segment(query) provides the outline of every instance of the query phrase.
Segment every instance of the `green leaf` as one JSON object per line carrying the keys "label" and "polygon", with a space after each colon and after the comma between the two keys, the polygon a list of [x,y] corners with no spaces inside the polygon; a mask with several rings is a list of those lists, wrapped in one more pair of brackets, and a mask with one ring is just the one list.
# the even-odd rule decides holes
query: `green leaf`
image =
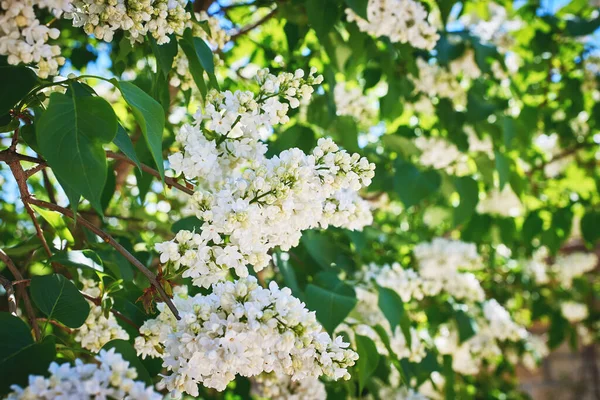
{"label": "green leaf", "polygon": [[479,190],[477,182],[473,178],[465,176],[465,177],[454,178],[454,184],[460,197],[460,202],[454,211],[454,224],[456,226],[465,222],[473,215],[479,200]]}
{"label": "green leaf", "polygon": [[31,328],[27,326],[23,320],[6,312],[0,312],[0,361],[23,348],[33,343],[33,340],[31,336]]}
{"label": "green leaf", "polygon": [[600,16],[590,20],[586,20],[578,17],[573,18],[568,20],[566,26],[566,33],[571,36],[583,36],[591,34],[595,31],[600,27]]}
{"label": "green leaf", "polygon": [[334,330],[346,317],[353,309],[357,302],[357,298],[333,292],[311,284],[306,286],[306,303],[309,309],[316,311],[317,318],[328,333],[332,334]]}
{"label": "green leaf", "polygon": [[121,124],[118,124],[117,133],[113,141],[113,142],[129,159],[133,161],[141,172],[141,165],[136,153],[132,142],[129,136],[126,131]]}
{"label": "green leaf", "polygon": [[170,41],[161,45],[158,44],[152,35],[148,36],[153,53],[157,61],[157,64],[162,72],[165,78],[167,78],[172,68],[173,63],[174,59],[177,54],[178,50],[177,39],[174,34],[169,35]]}
{"label": "green leaf", "polygon": [[412,339],[410,331],[410,321],[404,307],[404,303],[399,295],[394,290],[383,287],[379,287],[379,294],[378,305],[386,318],[389,322],[393,333],[397,326],[400,326],[409,348],[412,346]]}
{"label": "green leaf", "polygon": [[323,42],[327,41],[330,42],[329,38],[327,34],[332,29],[339,17],[339,11],[338,3],[332,0],[307,0],[305,3],[309,24],[315,31],[319,39]]}
{"label": "green leaf", "polygon": [[37,129],[37,141],[42,154],[59,180],[86,198],[98,212],[102,214],[100,199],[105,184],[107,172],[107,164],[103,144],[109,143],[114,139],[117,129],[117,121],[116,116],[110,104],[100,97],[87,96],[83,97],[75,97],[74,90],[71,96],[58,93],[52,93],[48,108],[41,117]]}
{"label": "green leaf", "polygon": [[193,36],[191,29],[188,28],[184,33],[182,42],[180,40],[180,45],[182,48],[188,59],[190,71],[203,97],[206,95],[206,84],[204,81],[203,74],[205,70],[208,75],[212,86],[218,89],[218,84],[215,77],[213,53],[205,42],[201,39]]}
{"label": "green leaf", "polygon": [[474,336],[478,332],[478,327],[474,319],[470,316],[463,310],[459,309],[460,310],[456,310],[454,315],[456,320],[459,333],[459,339],[460,343],[462,343]]}
{"label": "green leaf", "polygon": [[56,232],[60,238],[67,240],[70,243],[74,243],[74,238],[71,233],[63,218],[62,214],[54,211],[48,210],[32,205],[32,208],[49,223]]}
{"label": "green leaf", "polygon": [[0,117],[8,114],[11,109],[28,94],[30,90],[34,88],[38,82],[36,75],[31,68],[23,66],[2,66],[0,69]]}
{"label": "green leaf", "polygon": [[375,371],[379,362],[380,356],[377,350],[375,343],[368,337],[360,335],[355,335],[358,357],[357,363],[359,387],[359,392],[361,395],[365,385],[371,376]]}
{"label": "green leaf", "polygon": [[165,116],[164,111],[161,105],[144,91],[135,85],[129,82],[120,82],[114,79],[112,79],[113,84],[120,89],[124,99],[128,103],[145,139],[146,143],[155,162],[158,172],[164,181],[164,169],[162,151],[162,137],[165,124]]}
{"label": "green leaf", "polygon": [[593,210],[588,210],[582,218],[580,223],[581,231],[582,235],[586,242],[593,247],[600,238],[600,212]]}
{"label": "green leaf", "polygon": [[203,221],[194,216],[189,216],[181,219],[175,222],[171,227],[171,231],[175,234],[182,230],[192,231],[199,232],[202,225],[203,225]]}
{"label": "green leaf", "polygon": [[78,268],[90,268],[97,271],[102,272],[104,271],[103,263],[100,257],[92,250],[87,249],[85,250],[62,251],[57,253],[50,257],[49,261],[59,263],[63,265]]}
{"label": "green leaf", "polygon": [[434,193],[440,188],[441,182],[441,176],[435,171],[431,170],[422,172],[413,165],[398,158],[396,165],[396,171],[394,181],[395,190],[404,204],[406,208],[410,207],[417,204]]}
{"label": "green leaf", "polygon": [[368,19],[367,12],[367,10],[368,0],[345,0],[345,2],[348,6],[351,9],[359,16],[364,19]]}
{"label": "green leaf", "polygon": [[455,378],[455,373],[452,366],[453,362],[451,355],[443,355],[443,365],[445,381],[445,390],[446,400],[453,400],[456,398],[454,386]]}
{"label": "green leaf", "polygon": [[531,212],[526,218],[523,224],[521,233],[522,239],[525,243],[529,245],[533,239],[535,237],[541,233],[543,226],[543,221],[538,212]]}
{"label": "green leaf", "polygon": [[[56,356],[55,339],[53,336],[48,336],[42,342],[34,343],[32,339],[31,343],[4,357],[0,357],[0,395],[8,393],[11,385],[27,386],[29,375],[46,375],[49,366]],[[27,331],[27,336],[31,339],[31,335]],[[11,340],[16,340],[14,334]]]}
{"label": "green leaf", "polygon": [[32,299],[38,308],[50,319],[56,320],[71,328],[79,328],[85,321],[89,313],[90,308],[88,303],[73,283],[61,275],[53,274],[52,275],[36,276],[32,277],[30,288]]}
{"label": "green leaf", "polygon": [[307,126],[299,124],[295,124],[277,136],[277,140],[271,143],[270,144],[267,154],[271,156],[276,155],[287,149],[293,148],[295,147],[300,149],[307,153],[315,147],[317,141],[313,129]]}
{"label": "green leaf", "polygon": [[[207,93],[207,88],[206,84],[204,80],[204,70],[197,56],[193,43],[193,39],[188,38],[185,40],[181,40],[179,44],[186,56],[188,60],[189,66],[189,70],[195,83],[198,88],[200,92],[202,97],[205,97]],[[189,35],[191,38],[191,33]]]}
{"label": "green leaf", "polygon": [[496,169],[498,173],[499,181],[499,189],[502,190],[507,182],[509,182],[510,174],[510,165],[508,160],[503,153],[498,152],[500,151],[495,151],[495,159]]}
{"label": "green leaf", "polygon": [[109,342],[104,345],[102,349],[107,350],[107,351],[114,348],[115,352],[121,354],[124,360],[129,362],[130,367],[132,367],[136,369],[138,376],[137,380],[142,380],[148,385],[152,385],[152,380],[149,374],[141,360],[137,357],[137,353],[133,347],[128,341],[116,339]]}

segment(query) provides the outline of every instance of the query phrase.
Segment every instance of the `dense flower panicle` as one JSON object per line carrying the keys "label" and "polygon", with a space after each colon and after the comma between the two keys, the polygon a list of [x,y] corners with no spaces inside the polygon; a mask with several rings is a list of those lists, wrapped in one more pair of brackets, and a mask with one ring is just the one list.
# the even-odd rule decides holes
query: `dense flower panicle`
{"label": "dense flower panicle", "polygon": [[105,398],[132,400],[162,400],[162,395],[154,391],[151,386],[146,387],[145,383],[141,381],[136,381],[137,375],[135,368],[130,367],[129,362],[124,359],[112,349],[108,351],[101,350],[99,355],[95,357],[97,363],[85,364],[79,359],[75,360],[75,366],[67,363],[60,365],[54,362],[49,367],[50,378],[31,375],[29,379],[29,385],[24,388],[14,385],[10,388],[14,391],[8,395],[7,400],[35,400],[76,399],[80,400],[93,399],[107,399]]}
{"label": "dense flower panicle", "polygon": [[378,99],[375,97],[364,95],[361,87],[355,87],[349,88],[344,82],[338,82],[334,89],[334,99],[336,107],[336,111],[337,115],[353,116],[358,121],[368,123],[377,117],[378,109]]}
{"label": "dense flower panicle", "polygon": [[461,81],[447,68],[435,63],[431,63],[419,57],[416,61],[418,70],[418,76],[410,76],[415,87],[415,91],[425,94],[431,98],[444,98],[451,99],[456,106],[463,107],[466,105],[467,96],[466,95],[466,89],[461,85]]}
{"label": "dense flower panicle", "polygon": [[429,24],[427,20],[428,14],[424,6],[418,2],[413,0],[369,0],[367,7],[367,20],[360,17],[350,9],[346,9],[347,20],[351,22],[355,21],[361,31],[377,37],[386,36],[393,42],[407,43],[416,48],[431,50],[434,48],[439,36],[435,27]]}
{"label": "dense flower panicle", "polygon": [[554,262],[550,267],[550,271],[556,278],[559,283],[565,288],[571,288],[574,279],[583,275],[588,272],[592,271],[599,265],[599,257],[594,253],[573,252],[575,253],[563,255],[562,254],[557,256]]}
{"label": "dense flower panicle", "polygon": [[463,175],[469,172],[468,161],[467,155],[463,153],[452,143],[442,138],[419,136],[413,142],[421,152],[419,159],[419,163],[426,167],[431,167],[435,169],[443,169],[452,174],[459,175]]}
{"label": "dense flower panicle", "polygon": [[276,400],[325,400],[327,395],[324,383],[316,378],[308,378],[298,381],[291,380],[289,376],[273,373],[264,373],[252,379],[252,394],[261,398]]}
{"label": "dense flower panicle", "polygon": [[477,206],[477,212],[484,214],[490,214],[508,217],[517,217],[523,213],[523,205],[520,199],[508,184],[501,191],[496,188],[487,193],[486,197],[480,200]]}
{"label": "dense flower panicle", "polygon": [[250,377],[265,373],[286,374],[294,381],[315,378],[324,375],[334,380],[350,378],[347,369],[358,357],[339,336],[333,339],[327,334],[316,320],[314,312],[309,312],[301,302],[293,296],[288,288],[281,289],[272,281],[267,290],[259,286],[253,276],[233,282],[215,283],[212,294],[189,297],[184,295],[176,297],[174,301],[181,315],[181,320],[177,321],[165,306],[157,319],[146,321],[140,330],[141,336],[136,339],[135,346],[140,356],[162,357],[164,366],[171,373],[161,382],[176,395],[185,392],[193,396],[198,396],[198,383],[221,391],[238,375]]}
{"label": "dense flower panicle", "polygon": [[60,33],[58,29],[49,27],[39,20],[35,11],[43,9],[56,16],[60,16],[69,6],[69,1],[63,0],[1,0],[0,5],[0,55],[5,55],[9,64],[14,65],[23,63],[28,64],[35,64],[38,76],[45,79],[49,76],[58,74],[58,68],[65,63],[65,58],[60,55],[60,46],[52,45],[48,41],[58,39]]}
{"label": "dense flower panicle", "polygon": [[499,341],[518,341],[525,338],[528,335],[525,329],[514,321],[507,310],[494,299],[490,299],[485,302],[483,306],[483,314],[489,323],[489,327]]}
{"label": "dense flower panicle", "polygon": [[419,265],[419,270],[421,274],[428,277],[432,277],[442,275],[464,270],[477,270],[482,268],[482,260],[477,251],[477,247],[473,243],[469,243],[438,237],[429,242],[423,242],[414,247],[414,253]]}
{"label": "dense flower panicle", "polygon": [[248,275],[247,264],[259,271],[269,264],[269,250],[278,246],[285,251],[298,244],[302,231],[310,228],[331,226],[360,229],[373,221],[368,205],[356,192],[371,183],[375,166],[357,154],[348,154],[329,139],[320,139],[312,153],[306,154],[297,148],[286,150],[270,159],[265,156],[267,148],[259,139],[275,125],[288,122],[287,111],[310,98],[314,86],[322,81],[322,76],[314,76],[314,70],[305,78],[302,70],[275,76],[262,69],[258,74],[260,89],[258,97],[251,92],[210,92],[206,99],[206,105],[202,113],[197,113],[197,125],[184,125],[175,139],[183,145],[183,151],[168,157],[174,171],[198,182],[198,188],[190,203],[191,208],[204,223],[198,232],[181,231],[173,241],[156,244],[156,248],[161,254],[161,263],[172,262],[177,269],[183,267],[183,276],[192,278],[195,285],[207,287],[225,278],[231,268],[240,278]]}
{"label": "dense flower panicle", "polygon": [[490,1],[487,5],[488,16],[482,19],[474,13],[466,14],[461,17],[461,22],[468,27],[470,31],[482,41],[494,43],[502,52],[506,51],[514,42],[513,32],[517,30],[522,26],[522,22],[517,19],[509,19],[506,8]]}
{"label": "dense flower panicle", "polygon": [[[107,343],[113,340],[118,339],[128,340],[130,335],[119,325],[114,315],[110,312],[107,317],[103,311],[101,306],[88,301],[90,305],[90,312],[86,320],[82,326],[75,331],[75,340],[81,343],[82,347],[93,352],[99,352],[102,347]],[[80,277],[80,281],[83,285],[83,292],[93,297],[100,297],[100,292],[97,283],[93,280]]]}
{"label": "dense flower panicle", "polygon": [[572,301],[566,301],[561,304],[561,313],[568,321],[573,323],[580,322],[587,318],[589,314],[588,308],[586,304],[579,303]]}
{"label": "dense flower panicle", "polygon": [[174,33],[181,35],[191,17],[190,13],[184,10],[188,0],[73,0],[71,10],[65,14],[65,17],[73,20],[73,26],[82,27],[86,33],[106,42],[111,42],[116,31],[121,30],[126,32],[132,43],[143,41],[145,36],[149,34],[160,44],[169,42],[169,35]]}

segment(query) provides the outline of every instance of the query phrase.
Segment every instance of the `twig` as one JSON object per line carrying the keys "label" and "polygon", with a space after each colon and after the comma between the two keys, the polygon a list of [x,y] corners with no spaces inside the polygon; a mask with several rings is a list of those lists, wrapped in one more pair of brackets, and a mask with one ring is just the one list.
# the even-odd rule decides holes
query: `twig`
{"label": "twig", "polygon": [[[173,178],[169,177],[165,177],[165,183],[170,187],[174,187],[188,194],[193,195],[194,191],[192,189],[180,184]],[[106,157],[110,158],[123,161],[128,163],[132,165],[136,165],[134,162],[124,155],[119,153],[115,153],[111,151],[106,151]],[[158,171],[144,164],[140,164],[141,168],[144,172],[148,173],[160,179],[160,175]]]}
{"label": "twig", "polygon": [[[82,217],[80,216],[76,219],[80,224],[87,228],[113,247],[141,272],[143,273],[150,282],[153,287],[157,290],[160,297],[166,304],[177,319],[180,319],[178,311],[156,278],[156,276],[110,235]],[[40,207],[56,211],[72,219],[75,217],[72,211],[58,205],[37,199],[31,197],[30,203]]]}
{"label": "twig", "polygon": [[48,166],[45,164],[39,164],[25,171],[26,180],[27,179],[41,170],[42,170]]}
{"label": "twig", "polygon": [[[37,324],[35,315],[29,296],[25,287],[20,285],[17,288],[17,292],[22,299],[24,304],[27,315],[35,335],[36,340],[39,341],[41,337],[40,327]],[[0,258],[7,266],[9,270],[17,280],[23,280],[23,276],[8,255],[0,248]]]}
{"label": "twig", "polygon": [[[46,240],[43,234],[43,232],[34,212],[30,205],[31,196],[26,182],[27,178],[26,174],[20,163],[20,158],[18,154],[9,152],[8,155],[12,155],[15,157],[10,157],[6,160],[17,183],[21,199],[28,214],[34,225],[38,237],[49,259],[53,255]],[[51,263],[52,267],[56,273],[58,267],[56,263]]]}
{"label": "twig", "polygon": [[268,21],[270,19],[277,13],[277,8],[275,8],[263,17],[257,21],[242,28],[237,32],[232,35],[231,36],[231,41],[235,40],[239,37],[249,32]]}
{"label": "twig", "polygon": [[[111,308],[111,310],[110,310],[115,316],[134,328],[139,331],[140,327],[124,315],[118,311]],[[85,293],[80,291],[80,292],[83,296],[84,297],[95,305],[100,306],[102,301],[98,298],[89,295]]]}
{"label": "twig", "polygon": [[45,318],[37,318],[38,321],[49,323],[63,330],[69,334],[73,334],[74,332],[74,330],[67,327],[54,320],[49,319]]}
{"label": "twig", "polygon": [[0,275],[0,283],[5,289],[7,295],[8,307],[9,312],[13,315],[17,317],[17,305],[13,286],[11,281],[4,276]]}

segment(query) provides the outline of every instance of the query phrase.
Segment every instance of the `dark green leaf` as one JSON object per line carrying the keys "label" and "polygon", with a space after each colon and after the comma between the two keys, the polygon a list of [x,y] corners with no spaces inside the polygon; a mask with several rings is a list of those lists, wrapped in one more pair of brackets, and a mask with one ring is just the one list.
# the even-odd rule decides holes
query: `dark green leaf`
{"label": "dark green leaf", "polygon": [[451,355],[444,355],[443,358],[444,371],[445,383],[445,395],[446,400],[453,400],[456,398],[454,386],[455,378],[455,374],[454,370],[452,366],[453,360]]}
{"label": "dark green leaf", "polygon": [[21,100],[27,95],[32,88],[34,88],[38,81],[36,76],[32,69],[24,66],[0,66],[0,116],[4,116]]}
{"label": "dark green leaf", "polygon": [[397,326],[400,326],[409,348],[411,347],[412,339],[410,331],[410,321],[404,307],[404,303],[399,295],[394,290],[387,288],[379,287],[379,294],[378,305],[381,310],[390,324],[392,331],[394,331]]}
{"label": "dark green leaf", "polygon": [[0,312],[0,361],[8,357],[12,354],[33,343],[33,340],[30,333],[31,329],[23,320],[6,312]]}
{"label": "dark green leaf", "polygon": [[375,344],[369,337],[358,335],[356,337],[357,352],[359,356],[357,363],[359,387],[359,393],[362,393],[364,387],[367,382],[377,367],[380,357]]}
{"label": "dark green leaf", "polygon": [[415,166],[400,159],[396,162],[396,171],[394,181],[395,190],[404,204],[407,208],[417,204],[424,199],[430,196],[440,188],[441,182],[441,176],[435,171],[431,170],[423,172],[419,171]]}
{"label": "dark green leaf", "polygon": [[459,333],[459,337],[460,343],[462,343],[474,336],[478,332],[478,327],[474,319],[470,316],[464,311],[459,309],[455,311],[455,317]]}
{"label": "dark green leaf", "polygon": [[170,41],[161,45],[158,44],[152,35],[148,35],[149,40],[151,45],[152,51],[157,61],[157,63],[165,78],[167,78],[172,67],[174,59],[177,54],[178,48],[177,42],[177,38],[173,34],[169,35]]}
{"label": "dark green leaf", "polygon": [[140,88],[129,82],[120,82],[113,79],[115,86],[119,88],[125,100],[131,108],[134,116],[141,130],[161,178],[164,180],[164,171],[162,151],[162,137],[165,124],[165,115],[162,106],[155,100]]}
{"label": "dark green leaf", "polygon": [[32,343],[5,357],[0,358],[0,394],[6,394],[9,390],[10,385],[16,384],[22,386],[27,386],[29,375],[46,375],[49,366],[56,356],[55,344],[55,340],[53,336],[48,336],[42,342],[36,343]]}
{"label": "dark green leaf", "polygon": [[500,151],[495,151],[496,169],[498,173],[499,181],[499,188],[501,191],[509,180],[510,174],[510,165],[508,159],[503,155],[505,154],[498,152]]}
{"label": "dark green leaf", "polygon": [[352,310],[357,302],[356,298],[336,293],[311,284],[306,287],[306,303],[309,309],[316,311],[316,316],[328,333],[332,334],[335,329],[346,317]]}
{"label": "dark green leaf", "polygon": [[90,309],[89,305],[82,295],[72,282],[61,275],[53,274],[42,276],[34,276],[31,281],[30,289],[33,302],[49,319],[54,319],[71,328],[79,328],[85,321],[89,313]]}
{"label": "dark green leaf", "polygon": [[59,180],[67,184],[69,188],[86,198],[98,212],[102,213],[100,198],[106,181],[107,171],[107,164],[103,144],[109,143],[114,139],[117,129],[117,121],[116,116],[110,104],[100,97],[78,97],[57,93],[52,93],[48,107],[40,119],[37,129],[37,141],[42,154]]}
{"label": "dark green leaf", "polygon": [[352,10],[359,16],[364,19],[368,19],[367,12],[367,10],[368,0],[345,0],[345,2],[351,10]]}
{"label": "dark green leaf", "polygon": [[176,222],[172,224],[171,231],[175,234],[182,230],[192,231],[199,232],[202,225],[203,225],[203,221],[194,216],[189,216],[183,218]]}
{"label": "dark green leaf", "polygon": [[454,211],[454,222],[455,226],[463,223],[469,220],[476,208],[479,198],[479,190],[477,182],[473,178],[465,176],[465,177],[454,178],[454,184],[460,197],[460,202]]}
{"label": "dark green leaf", "polygon": [[600,212],[593,210],[588,210],[582,218],[580,224],[582,235],[586,242],[592,246],[595,246],[596,242],[600,239]]}
{"label": "dark green leaf", "polygon": [[118,126],[117,133],[113,141],[113,142],[128,158],[134,162],[141,172],[141,167],[139,159],[138,159],[132,142],[126,131],[120,123]]}

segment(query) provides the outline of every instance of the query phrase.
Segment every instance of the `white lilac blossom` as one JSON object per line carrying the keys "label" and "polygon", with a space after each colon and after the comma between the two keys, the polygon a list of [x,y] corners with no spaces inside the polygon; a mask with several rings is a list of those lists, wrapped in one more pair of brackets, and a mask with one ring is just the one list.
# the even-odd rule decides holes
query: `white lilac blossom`
{"label": "white lilac blossom", "polygon": [[[114,315],[110,313],[106,316],[100,305],[96,305],[90,301],[87,302],[90,304],[90,312],[86,320],[82,326],[75,331],[75,340],[80,343],[82,347],[96,353],[107,343],[113,340],[118,339],[128,340],[129,336],[125,330],[119,325]],[[93,297],[99,297],[101,294],[96,282],[93,280],[80,277],[80,281],[83,285],[83,292]]]}
{"label": "white lilac blossom", "polygon": [[515,342],[527,337],[527,333],[525,329],[514,321],[507,310],[494,299],[490,299],[485,302],[483,306],[483,312],[485,317],[489,323],[489,327],[499,341],[511,341]]}
{"label": "white lilac blossom", "polygon": [[365,95],[360,87],[348,87],[347,83],[338,82],[334,89],[334,99],[336,107],[336,111],[338,115],[352,116],[358,121],[368,125],[376,118],[378,111],[378,98],[366,95]]}
{"label": "white lilac blossom", "polygon": [[421,58],[416,59],[418,72],[418,76],[410,76],[415,88],[415,92],[419,92],[425,94],[431,98],[444,98],[451,99],[454,104],[459,108],[465,108],[467,99],[466,90],[459,80],[456,75],[452,73],[449,69],[432,62],[428,62]]}
{"label": "white lilac blossom", "polygon": [[478,66],[475,59],[475,54],[473,49],[467,49],[461,56],[454,60],[449,63],[449,68],[451,73],[455,76],[461,76],[465,78],[472,79],[478,79],[481,75],[481,71]]}
{"label": "white lilac blossom", "polygon": [[145,383],[137,380],[137,371],[113,349],[108,350],[101,350],[99,355],[95,357],[97,363],[84,364],[80,359],[75,360],[75,366],[68,363],[60,365],[54,362],[49,367],[49,377],[30,375],[29,384],[25,389],[15,385],[11,386],[13,392],[8,395],[7,400],[38,400],[71,399],[86,400],[111,398],[115,399],[138,400],[161,400],[163,396],[154,391],[151,386],[146,387]]}
{"label": "white lilac blossom", "polygon": [[587,305],[579,303],[572,301],[566,301],[561,304],[561,313],[568,321],[573,323],[580,322],[587,318],[589,314],[589,311]]}
{"label": "white lilac blossom", "polygon": [[546,343],[547,339],[543,337],[533,334],[529,334],[525,340],[525,351],[521,358],[521,361],[526,368],[532,371],[535,371],[540,361],[545,358],[549,355],[550,351]]}
{"label": "white lilac blossom", "polygon": [[350,22],[356,21],[360,30],[374,36],[378,37],[387,36],[392,42],[407,43],[416,48],[432,50],[439,38],[435,27],[430,24],[427,20],[428,14],[424,6],[418,2],[413,0],[369,0],[367,6],[367,20],[360,17],[350,9],[346,9],[347,20]]}
{"label": "white lilac blossom", "polygon": [[517,19],[509,19],[507,9],[496,3],[491,2],[487,4],[487,14],[485,18],[481,18],[475,13],[466,14],[460,18],[464,26],[469,26],[469,30],[482,41],[494,43],[502,52],[506,52],[514,42],[513,32],[517,30],[522,26],[522,22]]}
{"label": "white lilac blossom", "polygon": [[82,27],[86,33],[106,42],[111,42],[116,31],[120,30],[124,31],[132,42],[142,42],[147,35],[151,35],[160,45],[169,42],[169,35],[174,34],[182,35],[191,16],[185,9],[188,0],[73,0],[71,10],[65,13],[65,17],[73,20],[73,26]]}
{"label": "white lilac blossom", "polygon": [[212,294],[189,297],[184,294],[175,297],[174,302],[182,317],[178,321],[163,304],[158,305],[161,312],[156,319],[146,321],[140,329],[141,336],[136,338],[135,346],[140,356],[161,357],[168,372],[161,383],[176,396],[185,392],[193,396],[198,396],[198,383],[221,391],[238,375],[251,377],[266,373],[289,375],[293,381],[316,378],[323,375],[335,380],[349,378],[348,367],[353,365],[358,357],[339,336],[332,339],[317,321],[314,312],[308,311],[303,303],[293,296],[288,288],[281,289],[272,281],[268,289],[260,287],[253,276],[233,282],[224,282],[213,285]]}
{"label": "white lilac blossom", "polygon": [[563,172],[574,160],[574,155],[570,155],[553,160],[554,157],[563,151],[560,147],[558,142],[559,138],[555,132],[549,135],[543,134],[538,135],[534,140],[534,143],[542,150],[548,162],[544,164],[544,172],[547,177],[554,178]]}
{"label": "white lilac blossom", "polygon": [[435,169],[443,169],[452,174],[459,175],[463,175],[469,172],[467,155],[459,151],[457,146],[443,138],[433,137],[428,137],[420,136],[414,140],[415,145],[421,152],[419,159],[420,164],[427,167],[431,167]]}
{"label": "white lilac blossom", "polygon": [[291,380],[289,376],[273,373],[264,373],[252,379],[252,394],[260,398],[275,400],[325,400],[327,396],[324,383],[316,378],[308,378],[298,381]]}
{"label": "white lilac blossom", "polygon": [[586,273],[594,270],[597,266],[599,262],[598,256],[593,253],[574,252],[574,253],[563,255],[562,254],[557,256],[554,262],[550,267],[550,271],[556,278],[556,279],[563,287],[568,289],[572,287],[572,283],[574,279]]}
{"label": "white lilac blossom", "polygon": [[50,44],[49,41],[58,39],[60,32],[57,28],[53,28],[38,19],[36,10],[46,9],[50,13],[57,17],[61,15],[69,5],[69,1],[61,0],[3,0],[0,4],[0,55],[7,55],[7,62],[12,65],[25,64],[33,64],[37,71],[38,76],[44,79],[57,74],[60,66],[64,64],[65,58],[61,56],[59,46]]}
{"label": "white lilac blossom", "polygon": [[549,255],[547,248],[541,247],[534,252],[531,259],[526,261],[524,266],[524,270],[527,274],[532,277],[536,284],[541,285],[546,284],[550,282],[550,278],[548,272],[548,266],[546,262]]}
{"label": "white lilac blossom", "polygon": [[510,217],[516,217],[522,214],[523,210],[523,206],[520,200],[508,184],[501,191],[496,188],[487,193],[486,197],[480,200],[477,207],[477,211],[482,214],[489,214]]}
{"label": "white lilac blossom", "polygon": [[182,268],[182,277],[191,277],[195,285],[207,287],[225,278],[232,268],[240,278],[248,275],[247,264],[259,271],[268,265],[270,259],[269,250],[277,246],[285,251],[297,245],[303,230],[330,225],[352,229],[361,229],[372,221],[368,204],[357,195],[357,191],[370,184],[374,171],[374,164],[356,154],[348,154],[329,139],[320,139],[310,155],[296,148],[287,150],[269,159],[265,155],[268,146],[259,140],[262,134],[272,129],[273,125],[289,122],[288,110],[309,99],[315,85],[322,81],[322,76],[314,76],[314,70],[305,78],[302,70],[275,76],[262,69],[258,74],[260,89],[258,96],[251,92],[210,92],[206,98],[206,105],[202,113],[198,112],[196,125],[184,125],[175,138],[183,147],[183,151],[170,156],[169,160],[175,172],[197,182],[198,188],[191,199],[190,206],[204,223],[198,232],[180,231],[173,241],[156,244],[163,263],[171,262],[176,269]]}

